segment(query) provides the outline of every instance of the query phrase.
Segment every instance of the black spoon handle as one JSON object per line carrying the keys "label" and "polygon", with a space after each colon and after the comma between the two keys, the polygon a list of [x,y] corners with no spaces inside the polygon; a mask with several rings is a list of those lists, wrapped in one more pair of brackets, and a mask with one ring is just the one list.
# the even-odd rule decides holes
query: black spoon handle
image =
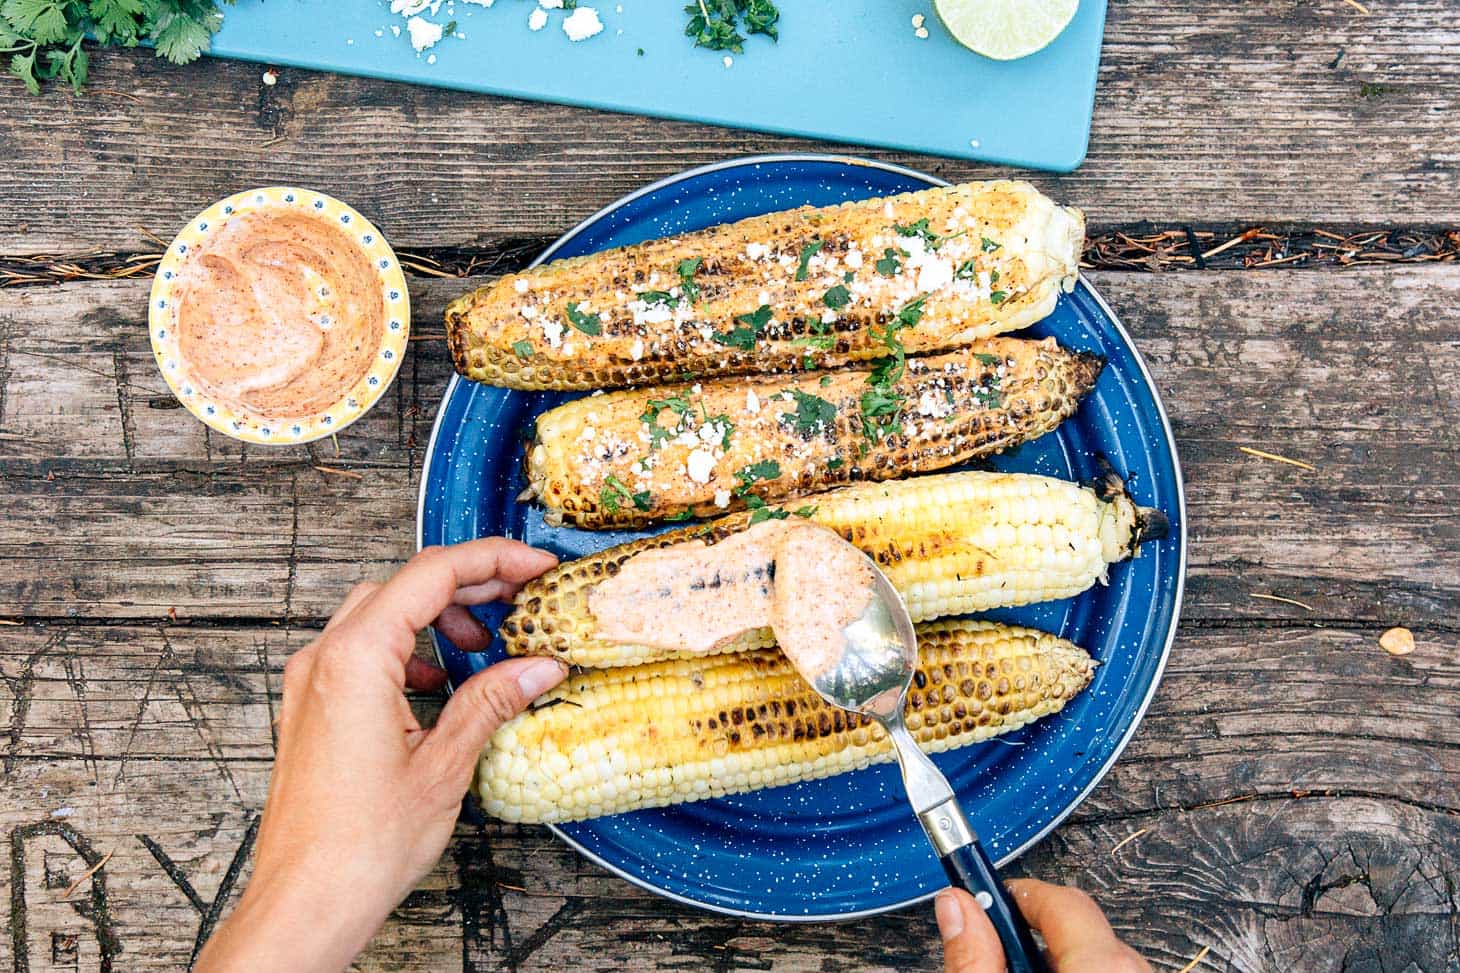
{"label": "black spoon handle", "polygon": [[1009,973],[1051,973],[1033,937],[1031,930],[977,838],[940,856],[951,884],[972,894],[985,910],[1001,941]]}

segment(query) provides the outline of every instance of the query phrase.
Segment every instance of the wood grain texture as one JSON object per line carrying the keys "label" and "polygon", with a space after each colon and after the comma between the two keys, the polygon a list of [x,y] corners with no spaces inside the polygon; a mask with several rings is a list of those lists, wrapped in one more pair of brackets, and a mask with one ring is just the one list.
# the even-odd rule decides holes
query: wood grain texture
{"label": "wood grain texture", "polygon": [[[962,180],[1007,173],[988,166],[291,70],[266,87],[257,65],[205,62],[180,70],[161,64],[145,52],[107,52],[93,58],[93,93],[79,100],[56,85],[36,99],[14,84],[0,86],[0,254],[26,254],[107,248],[151,250],[139,227],[165,237],[204,206],[241,187],[287,182],[319,188],[353,202],[400,247],[486,244],[556,233],[631,189],[688,167],[755,152],[852,151]],[[1340,0],[1256,0],[1214,8],[1199,0],[1114,0],[1110,6],[1089,159],[1075,175],[1032,177],[1056,198],[1086,207],[1096,229],[1143,220],[1228,224],[1235,221],[1454,224],[1460,216],[1460,128],[1452,122],[1460,102],[1460,6],[1428,0],[1385,0],[1366,18]]]}
{"label": "wood grain texture", "polygon": [[[1360,271],[1091,275],[1134,334],[1167,401],[1188,479],[1191,564],[1186,612],[1160,692],[1130,746],[1100,788],[1018,867],[1092,891],[1118,930],[1162,970],[1177,971],[1207,946],[1199,971],[1460,972],[1460,519],[1459,266]],[[419,464],[450,369],[442,341],[416,341],[387,398],[335,442],[265,451],[210,434],[176,405],[155,372],[144,328],[146,281],[80,283],[0,293],[0,621],[0,686],[0,903],[0,968],[28,971],[181,970],[244,885],[267,783],[284,660],[309,640],[354,581],[384,575],[412,551]],[[174,70],[143,52],[97,52],[92,95],[31,97],[0,79],[0,255],[148,249],[204,205],[244,185],[298,181],[350,199],[403,248],[529,251],[619,195],[689,166],[764,151],[851,151],[961,179],[1007,175],[992,167],[290,70],[265,88],[259,66],[212,60]],[[1257,0],[1240,4],[1112,0],[1089,161],[1073,176],[1031,176],[1045,191],[1086,208],[1096,232],[1149,219],[1167,225],[1460,225],[1460,5],[1413,0],[1372,3],[1366,18],[1341,0]],[[400,908],[355,967],[373,971],[890,971],[942,969],[929,908],[854,923],[788,927],[711,917],[645,894],[578,857],[541,828],[462,825],[438,868]],[[438,335],[444,301],[477,281],[411,282],[418,336]],[[1391,623],[1415,629],[1416,653],[1392,658],[1376,642]],[[1241,454],[1243,444],[1314,464],[1315,473]],[[64,889],[112,854],[68,899]],[[429,722],[440,701],[412,700]]]}
{"label": "wood grain texture", "polygon": [[[1334,274],[1097,274],[1094,282],[1123,316],[1149,360],[1175,425],[1188,482],[1192,543],[1187,616],[1220,624],[1267,619],[1430,624],[1453,629],[1460,579],[1454,567],[1460,534],[1452,500],[1460,480],[1456,393],[1447,377],[1460,374],[1460,350],[1450,310],[1460,298],[1460,267],[1433,267]],[[144,323],[145,282],[100,282],[0,292],[0,364],[12,376],[0,389],[0,434],[0,477],[10,498],[0,529],[0,614],[86,618],[230,617],[306,620],[324,618],[351,583],[384,574],[413,550],[415,500],[424,445],[450,369],[442,342],[415,342],[388,400],[331,444],[263,450],[210,434],[167,396],[150,357]],[[469,283],[413,282],[417,333],[438,333],[442,304]],[[1241,444],[1315,464],[1316,473],[1244,455]],[[1251,597],[1269,593],[1305,602],[1313,611]],[[320,472],[318,464],[352,469],[359,480]]]}
{"label": "wood grain texture", "polygon": [[[1205,970],[1450,970],[1460,948],[1455,925],[1460,837],[1460,737],[1452,716],[1460,702],[1460,670],[1451,633],[1420,630],[1415,654],[1394,659],[1377,648],[1375,630],[1333,628],[1250,631],[1187,626],[1179,637],[1158,699],[1123,760],[1073,817],[1020,863],[1028,872],[1080,885],[1099,897],[1118,931],[1162,969],[1176,969],[1204,946],[1212,947]],[[178,969],[186,963],[221,891],[225,908],[246,880],[249,832],[263,801],[272,749],[270,729],[284,662],[312,633],[274,628],[162,626],[25,626],[0,637],[0,720],[4,725],[0,833],[21,837],[24,924],[31,971],[67,968],[48,961],[53,935],[77,938],[84,970],[97,967],[99,924],[116,943],[118,970]],[[541,828],[490,824],[482,831],[464,825],[435,873],[402,906],[359,964],[362,970],[934,970],[939,952],[929,909],[920,908],[857,923],[790,928],[707,916],[645,894],[582,860]],[[60,892],[106,852],[102,910],[88,918],[59,900]],[[9,967],[15,944],[0,934],[0,963]],[[1382,752],[1386,773],[1375,775],[1375,752]]]}

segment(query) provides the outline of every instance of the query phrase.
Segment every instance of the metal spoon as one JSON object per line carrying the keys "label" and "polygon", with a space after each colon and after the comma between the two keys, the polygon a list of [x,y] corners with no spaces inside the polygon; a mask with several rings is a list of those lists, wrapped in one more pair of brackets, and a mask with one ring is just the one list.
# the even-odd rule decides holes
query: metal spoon
{"label": "metal spoon", "polygon": [[1049,973],[1047,966],[1027,924],[965,816],[946,778],[916,744],[903,719],[904,701],[916,668],[917,638],[903,599],[870,557],[874,595],[861,615],[843,629],[844,646],[840,661],[810,683],[829,704],[874,718],[883,726],[894,745],[909,799],[952,884],[968,891],[985,910],[999,935],[1010,973]]}

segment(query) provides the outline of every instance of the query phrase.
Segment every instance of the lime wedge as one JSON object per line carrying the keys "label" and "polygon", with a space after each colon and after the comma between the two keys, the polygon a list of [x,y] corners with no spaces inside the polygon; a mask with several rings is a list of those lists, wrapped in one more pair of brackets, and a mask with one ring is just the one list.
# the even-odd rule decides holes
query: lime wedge
{"label": "lime wedge", "polygon": [[1045,48],[1068,26],[1078,8],[1078,0],[933,0],[936,13],[956,40],[972,51],[993,59],[1010,60],[1024,57]]}

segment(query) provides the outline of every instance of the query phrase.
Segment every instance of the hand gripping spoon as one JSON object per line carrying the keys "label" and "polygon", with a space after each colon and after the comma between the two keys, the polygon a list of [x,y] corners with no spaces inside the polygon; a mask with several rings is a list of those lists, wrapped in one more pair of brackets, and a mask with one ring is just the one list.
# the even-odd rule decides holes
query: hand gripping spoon
{"label": "hand gripping spoon", "polygon": [[904,703],[917,663],[917,638],[903,599],[870,558],[866,559],[872,571],[872,597],[860,616],[842,629],[844,646],[839,660],[808,682],[829,704],[876,719],[893,742],[909,799],[952,884],[970,892],[986,912],[999,935],[1010,973],[1050,973],[1028,926],[966,818],[946,778],[918,746],[904,723]]}

